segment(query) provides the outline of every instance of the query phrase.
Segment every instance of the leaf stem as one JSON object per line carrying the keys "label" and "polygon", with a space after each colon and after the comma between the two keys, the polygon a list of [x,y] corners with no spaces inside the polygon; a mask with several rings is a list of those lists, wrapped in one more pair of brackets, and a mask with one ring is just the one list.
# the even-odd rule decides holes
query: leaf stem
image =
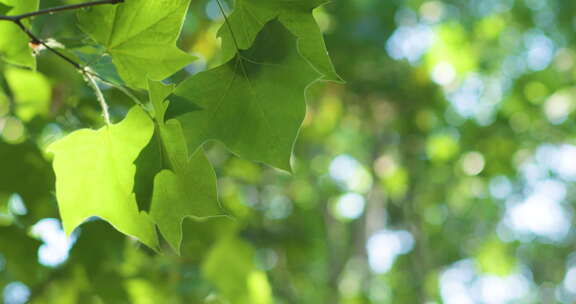
{"label": "leaf stem", "polygon": [[70,10],[74,10],[100,5],[111,4],[115,4],[124,2],[124,0],[101,0],[97,1],[87,2],[84,3],[69,5],[60,6],[51,8],[43,9],[37,11],[11,16],[0,16],[0,20],[10,21],[17,22],[23,19],[33,17],[44,15],[49,15],[58,12],[66,11]]}
{"label": "leaf stem", "polygon": [[110,125],[111,123],[108,104],[106,102],[105,98],[96,81],[96,77],[93,75],[89,73],[85,73],[84,75],[89,83],[93,89],[102,109],[102,114],[107,125]]}

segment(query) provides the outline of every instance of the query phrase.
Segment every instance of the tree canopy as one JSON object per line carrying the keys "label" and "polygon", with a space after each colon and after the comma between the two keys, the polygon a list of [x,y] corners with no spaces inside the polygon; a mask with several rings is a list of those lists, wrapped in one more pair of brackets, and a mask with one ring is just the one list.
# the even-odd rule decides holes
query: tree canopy
{"label": "tree canopy", "polygon": [[576,107],[575,4],[568,1],[507,0],[503,1],[259,0],[100,0],[0,0],[0,293],[3,303],[230,303],[234,304],[311,303],[367,304],[372,303],[573,303],[576,299],[576,263],[572,192],[576,173],[576,128],[572,121]]}

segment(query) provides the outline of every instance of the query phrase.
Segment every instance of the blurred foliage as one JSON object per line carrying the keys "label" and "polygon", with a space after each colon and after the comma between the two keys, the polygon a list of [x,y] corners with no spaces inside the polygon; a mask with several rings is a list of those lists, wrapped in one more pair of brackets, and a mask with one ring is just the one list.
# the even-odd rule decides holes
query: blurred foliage
{"label": "blurred foliage", "polygon": [[[331,2],[314,12],[322,27],[337,70],[347,84],[316,83],[308,92],[308,113],[294,152],[292,176],[236,157],[217,144],[211,144],[208,156],[217,169],[221,202],[235,219],[221,218],[201,222],[186,220],[181,255],[153,253],[113,230],[108,224],[97,220],[84,225],[67,241],[58,227],[53,175],[44,147],[72,130],[103,124],[93,94],[76,71],[45,51],[38,56],[38,73],[12,69],[6,62],[0,65],[6,72],[0,76],[0,284],[4,303],[339,303],[574,303],[576,299],[576,237],[572,225],[576,172],[576,126],[573,113],[576,108],[576,1],[496,0],[405,1],[351,0]],[[172,80],[177,81],[219,63],[216,33],[223,20],[214,1],[193,1],[179,45],[199,58]],[[63,14],[60,18],[37,17],[34,30],[69,47],[85,38],[74,25],[74,14]],[[110,88],[105,93],[115,99],[111,115],[121,118],[132,102],[120,92]],[[78,2],[43,0],[42,7]]]}

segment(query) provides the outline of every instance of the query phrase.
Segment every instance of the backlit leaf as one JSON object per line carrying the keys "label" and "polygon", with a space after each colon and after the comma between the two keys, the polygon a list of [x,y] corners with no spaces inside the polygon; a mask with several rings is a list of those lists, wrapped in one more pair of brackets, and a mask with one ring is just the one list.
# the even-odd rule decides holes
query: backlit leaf
{"label": "backlit leaf", "polygon": [[[36,61],[29,46],[28,47],[29,38],[22,30],[12,22],[2,21],[0,24],[0,58],[9,63],[23,66],[35,69]],[[13,7],[6,13],[9,15],[16,15],[31,12],[37,10],[39,6],[39,0],[0,0],[0,5],[7,7]],[[28,20],[23,20],[23,24],[29,27],[30,23]]]}
{"label": "backlit leaf", "polygon": [[276,18],[294,35],[298,38],[298,51],[317,71],[323,75],[325,80],[341,81],[333,66],[325,45],[322,34],[312,14],[313,9],[327,2],[326,0],[296,0],[292,1],[278,0],[236,0],[234,11],[228,19],[230,25],[224,24],[219,33],[223,40],[223,46],[224,58],[229,59],[235,56],[238,47],[243,50],[250,48],[259,33],[267,23]]}
{"label": "backlit leaf", "polygon": [[77,131],[54,143],[48,147],[48,151],[54,153],[54,169],[56,173],[56,193],[64,229],[68,234],[90,217],[97,216],[107,221],[120,231],[126,234],[137,238],[145,244],[154,249],[158,243],[153,223],[145,213],[139,211],[133,191],[135,169],[134,162],[142,150],[148,143],[153,133],[153,123],[141,108],[136,107],[131,110],[123,121],[117,124],[104,127],[96,131],[87,129]]}
{"label": "backlit leaf", "polygon": [[264,162],[281,169],[290,171],[290,161],[293,145],[304,117],[306,108],[304,92],[308,85],[319,77],[312,67],[298,54],[296,47],[296,38],[277,22],[273,22],[266,26],[252,47],[220,67],[196,75],[181,83],[174,93],[187,99],[202,109],[185,114],[179,117],[191,151],[195,149],[207,140],[214,139],[222,141],[234,152],[247,159]]}
{"label": "backlit leaf", "polygon": [[78,13],[78,21],[81,29],[97,42],[106,48],[106,52],[110,54],[119,73],[126,83],[132,86],[142,88],[146,88],[146,79],[161,80],[170,76],[191,62],[193,57],[179,49],[176,44],[190,0],[159,0],[151,1],[127,0],[121,4],[93,7]]}
{"label": "backlit leaf", "polygon": [[203,149],[197,149],[190,158],[180,123],[176,120],[170,120],[164,123],[164,117],[168,104],[165,100],[173,92],[174,86],[165,86],[160,83],[149,82],[150,97],[156,113],[156,119],[163,148],[169,167],[156,175],[154,182],[154,190],[150,215],[157,224],[162,234],[168,241],[174,250],[179,252],[182,239],[182,223],[185,217],[200,218],[222,214],[218,202],[216,184],[216,177],[213,169],[206,157]]}

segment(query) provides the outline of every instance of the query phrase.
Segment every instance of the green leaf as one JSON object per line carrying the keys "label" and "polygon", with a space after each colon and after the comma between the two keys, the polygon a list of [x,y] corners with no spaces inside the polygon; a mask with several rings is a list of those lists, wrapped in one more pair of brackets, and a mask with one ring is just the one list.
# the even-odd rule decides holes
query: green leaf
{"label": "green leaf", "polygon": [[165,156],[170,168],[159,172],[154,179],[154,190],[152,199],[150,215],[157,224],[162,234],[176,252],[180,252],[180,248],[182,240],[182,224],[185,217],[200,218],[221,215],[222,211],[219,205],[217,194],[216,176],[212,167],[205,155],[203,149],[197,149],[194,154],[190,157],[180,123],[176,120],[170,120],[165,123],[164,118],[168,105],[166,99],[172,92],[175,86],[165,86],[160,83],[149,82],[150,98],[155,110],[155,116]]}
{"label": "green leaf", "polygon": [[327,2],[326,0],[236,0],[235,9],[228,19],[229,24],[224,24],[219,33],[223,40],[223,50],[225,60],[231,59],[237,52],[237,47],[243,50],[250,48],[258,34],[267,23],[276,18],[294,35],[298,38],[298,51],[322,75],[324,80],[336,81],[341,82],[342,80],[335,70],[326,48],[322,33],[312,14],[313,9]]}
{"label": "green leaf", "polygon": [[154,126],[151,120],[141,108],[133,107],[122,122],[114,125],[106,126],[96,131],[87,129],[77,131],[54,143],[48,147],[48,151],[55,154],[53,166],[56,174],[56,194],[65,232],[69,234],[87,219],[93,216],[99,217],[107,221],[118,230],[126,234],[137,238],[142,242],[152,248],[157,248],[157,238],[154,226],[146,213],[139,211],[133,190],[135,171],[134,162],[142,150],[148,143],[154,131]]}
{"label": "green leaf", "polygon": [[36,116],[45,116],[49,113],[51,97],[51,86],[48,80],[39,72],[16,68],[8,68],[5,72],[6,80],[14,96],[16,108],[16,115],[25,121],[29,121]]}
{"label": "green leaf", "polygon": [[[36,61],[31,49],[28,45],[29,38],[18,26],[11,22],[5,21],[0,21],[0,56],[5,61],[9,63],[31,68],[36,68]],[[11,7],[13,8],[8,11],[8,15],[16,15],[36,11],[39,7],[39,0],[0,0],[0,5]],[[30,22],[27,20],[23,20],[23,24],[28,27],[30,26]]]}
{"label": "green leaf", "polygon": [[305,114],[306,108],[304,92],[308,85],[318,79],[319,75],[296,51],[296,38],[277,22],[271,22],[264,29],[256,40],[252,48],[242,53],[222,66],[196,75],[186,80],[178,86],[175,94],[188,99],[202,109],[178,116],[186,135],[190,150],[194,150],[206,140],[216,139],[224,143],[234,152],[247,159],[264,162],[284,170],[290,171],[290,159],[294,143]]}
{"label": "green leaf", "polygon": [[103,45],[111,56],[119,74],[127,84],[140,88],[145,88],[147,79],[162,80],[170,76],[191,62],[194,57],[179,49],[176,44],[190,0],[157,0],[153,1],[127,0],[122,3],[114,5],[106,5],[95,7],[82,11],[77,15],[80,28],[99,44]]}

